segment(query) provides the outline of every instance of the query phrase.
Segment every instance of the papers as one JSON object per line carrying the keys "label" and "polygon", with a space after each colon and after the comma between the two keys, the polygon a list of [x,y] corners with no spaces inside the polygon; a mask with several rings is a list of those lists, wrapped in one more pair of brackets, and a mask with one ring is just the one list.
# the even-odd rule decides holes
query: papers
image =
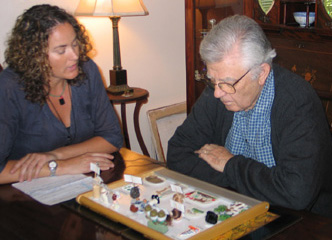
{"label": "papers", "polygon": [[78,195],[85,192],[92,190],[93,186],[93,177],[88,177],[82,174],[77,175],[69,175],[48,177],[35,179],[29,182],[15,183],[11,185],[20,190],[31,197],[40,202],[47,205],[52,205],[69,200],[74,198]]}
{"label": "papers", "polygon": [[141,177],[136,177],[131,175],[125,174],[124,175],[124,181],[126,182],[130,182],[138,184],[142,184],[141,185],[143,184],[142,179]]}

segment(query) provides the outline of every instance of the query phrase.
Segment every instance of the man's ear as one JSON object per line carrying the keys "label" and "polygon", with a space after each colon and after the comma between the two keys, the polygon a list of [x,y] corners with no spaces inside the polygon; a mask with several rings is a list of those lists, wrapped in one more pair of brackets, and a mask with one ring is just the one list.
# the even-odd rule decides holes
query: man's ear
{"label": "man's ear", "polygon": [[267,78],[270,72],[271,68],[271,66],[269,64],[265,63],[264,63],[260,65],[261,69],[261,71],[259,77],[259,81],[258,81],[260,85],[264,85]]}

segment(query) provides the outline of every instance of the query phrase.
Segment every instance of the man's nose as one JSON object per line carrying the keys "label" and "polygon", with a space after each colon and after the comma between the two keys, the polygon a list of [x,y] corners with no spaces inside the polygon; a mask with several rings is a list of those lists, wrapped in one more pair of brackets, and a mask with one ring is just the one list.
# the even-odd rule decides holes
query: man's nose
{"label": "man's nose", "polygon": [[220,98],[226,95],[227,93],[220,88],[219,89],[218,85],[216,85],[214,90],[214,94],[215,98]]}

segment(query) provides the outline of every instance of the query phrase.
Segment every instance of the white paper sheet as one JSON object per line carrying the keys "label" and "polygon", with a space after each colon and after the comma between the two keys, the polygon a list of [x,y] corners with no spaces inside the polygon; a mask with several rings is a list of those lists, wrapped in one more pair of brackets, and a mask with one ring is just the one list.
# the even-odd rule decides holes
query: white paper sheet
{"label": "white paper sheet", "polygon": [[78,195],[85,192],[92,190],[93,184],[93,177],[88,177],[82,174],[77,175],[69,175],[48,177],[35,179],[29,182],[15,183],[11,185],[20,190],[31,197],[40,202],[47,205],[52,205],[66,201],[74,198]]}

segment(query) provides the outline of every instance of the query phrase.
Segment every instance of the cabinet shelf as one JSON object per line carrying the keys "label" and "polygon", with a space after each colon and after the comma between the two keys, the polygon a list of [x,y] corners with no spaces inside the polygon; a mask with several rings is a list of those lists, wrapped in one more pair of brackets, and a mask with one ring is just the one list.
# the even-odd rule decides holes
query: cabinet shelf
{"label": "cabinet shelf", "polygon": [[[261,7],[258,0],[226,0],[220,1],[212,0],[185,0],[186,6],[186,24],[187,88],[187,109],[189,111],[204,89],[205,85],[199,81],[195,81],[195,71],[201,72],[204,68],[199,53],[199,46],[202,36],[199,30],[209,28],[209,20],[214,18],[218,22],[228,16],[236,14],[243,14],[253,18],[256,22],[260,24],[277,53],[274,63],[275,62],[303,77],[311,84],[321,97],[324,96],[329,101],[326,106],[326,112],[330,123],[332,123],[332,73],[331,69],[332,63],[332,6],[328,5],[332,0],[282,0],[274,1],[270,8],[265,6],[264,11]],[[295,11],[315,12],[315,21],[310,27],[300,27],[296,22],[293,15]],[[203,9],[198,7],[197,2],[206,4],[219,2],[220,3]]]}
{"label": "cabinet shelf", "polygon": [[316,2],[316,0],[309,0],[305,1],[301,0],[281,0],[281,3],[294,3],[309,4],[315,4]]}
{"label": "cabinet shelf", "polygon": [[332,31],[327,31],[323,29],[319,28],[313,26],[308,28],[303,28],[298,26],[279,24],[273,24],[275,25],[267,24],[260,24],[264,31],[269,34],[277,33],[278,34],[282,34],[283,36],[298,39],[305,39],[309,41],[314,41],[318,40],[323,39],[331,40],[332,35]]}

